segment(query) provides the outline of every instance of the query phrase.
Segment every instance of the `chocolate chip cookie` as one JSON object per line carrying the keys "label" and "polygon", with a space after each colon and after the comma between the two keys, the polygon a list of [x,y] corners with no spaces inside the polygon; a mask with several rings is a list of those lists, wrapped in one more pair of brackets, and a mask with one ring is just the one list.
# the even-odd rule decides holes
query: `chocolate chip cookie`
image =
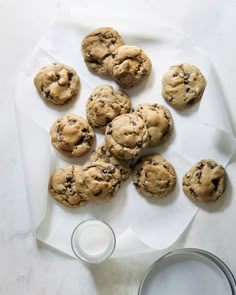
{"label": "chocolate chip cookie", "polygon": [[109,59],[111,53],[124,43],[121,37],[117,31],[112,28],[108,27],[101,27],[96,30],[91,32],[83,39],[82,44],[82,51],[85,63],[89,69],[98,74],[107,74],[107,63]]}
{"label": "chocolate chip cookie", "polygon": [[130,112],[131,106],[131,102],[129,96],[120,90],[119,89],[115,89],[111,86],[107,85],[102,85],[96,87],[88,99],[86,107],[86,112],[88,121],[93,128],[99,128],[103,130],[109,122],[110,123],[116,116]]}
{"label": "chocolate chip cookie", "polygon": [[206,85],[206,80],[203,75],[200,71],[196,66],[184,63],[186,64],[181,64],[173,66],[164,74],[162,81],[162,94],[164,99],[174,108],[178,110],[184,110],[189,108],[197,103],[201,98],[205,89]]}
{"label": "chocolate chip cookie", "polygon": [[219,164],[213,160],[207,159],[203,159],[195,164],[188,172],[184,175],[182,184],[184,193],[191,199],[194,201],[199,202],[207,203],[208,202],[215,202],[223,193],[225,189],[225,171],[223,167]]}
{"label": "chocolate chip cookie", "polygon": [[73,166],[67,166],[56,171],[51,175],[49,182],[49,191],[52,197],[60,203],[68,207],[80,207],[84,206],[89,202],[83,198],[77,191],[75,187],[75,178],[76,174],[79,174],[81,170],[81,167],[72,165]]}
{"label": "chocolate chip cookie", "polygon": [[123,181],[127,180],[130,175],[131,171],[130,167],[129,166],[129,160],[128,162],[123,160],[118,159],[110,153],[108,149],[105,144],[101,144],[103,145],[98,146],[95,151],[91,156],[90,159],[91,162],[95,162],[99,161],[109,163],[113,165],[119,170],[121,174],[121,178]]}
{"label": "chocolate chip cookie", "polygon": [[120,186],[121,176],[120,172],[114,165],[103,162],[95,162],[83,167],[82,172],[76,175],[76,183],[75,181],[76,190],[83,198],[89,201],[99,203],[103,203],[109,201],[115,195],[118,190]]}
{"label": "chocolate chip cookie", "polygon": [[176,175],[174,167],[165,159],[159,155],[150,155],[152,156],[147,156],[140,159],[137,163],[134,168],[133,175],[133,182],[137,190],[145,197],[158,199],[166,196],[171,193],[174,189],[176,184]]}
{"label": "chocolate chip cookie", "polygon": [[137,85],[142,81],[144,77],[149,75],[151,72],[152,64],[150,59],[145,52],[141,49],[135,46],[129,45],[123,45],[114,51],[111,55],[111,57],[108,62],[108,69],[109,73],[113,78],[121,87],[126,88],[131,88],[136,85]]}
{"label": "chocolate chip cookie", "polygon": [[116,157],[120,159],[127,160],[132,159],[138,155],[148,144],[148,131],[146,125],[141,117],[136,113],[129,113],[131,114],[126,114],[118,116],[111,122],[107,125],[105,133],[105,139],[106,145],[110,152]]}
{"label": "chocolate chip cookie", "polygon": [[78,93],[80,85],[80,81],[78,76],[75,70],[69,66],[58,63],[52,63],[42,68],[37,74],[34,79],[34,83],[37,89],[40,96],[46,101],[53,104],[58,105],[62,105],[64,104],[76,96]]}
{"label": "chocolate chip cookie", "polygon": [[86,153],[90,150],[95,139],[95,135],[93,130],[86,120],[82,117],[78,115],[74,114],[65,114],[57,119],[57,120],[52,126],[50,131],[51,137],[51,141],[53,145],[59,152],[65,156],[70,157],[80,157]]}
{"label": "chocolate chip cookie", "polygon": [[149,139],[149,146],[153,147],[161,144],[165,142],[169,138],[172,133],[173,127],[173,122],[172,117],[168,109],[160,104],[156,103],[150,104],[152,103],[142,103],[133,109],[133,111],[139,113],[143,119],[146,124],[148,129]]}

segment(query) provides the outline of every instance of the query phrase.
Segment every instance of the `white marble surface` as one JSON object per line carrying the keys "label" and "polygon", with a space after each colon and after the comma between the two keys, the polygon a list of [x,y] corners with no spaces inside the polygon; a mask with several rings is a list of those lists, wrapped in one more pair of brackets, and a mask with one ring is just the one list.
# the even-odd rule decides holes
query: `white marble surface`
{"label": "white marble surface", "polygon": [[[55,0],[48,1],[12,0],[0,0],[0,34],[1,38],[0,53],[0,94],[0,106],[1,118],[0,133],[1,137],[0,150],[0,179],[1,187],[0,196],[1,200],[0,213],[0,294],[8,295],[19,294],[25,295],[30,294],[58,295],[63,294],[96,295],[135,295],[141,278],[147,268],[159,257],[168,250],[122,259],[113,260],[97,266],[87,267],[79,262],[60,254],[40,243],[36,242],[31,233],[26,198],[24,190],[24,182],[20,162],[13,103],[14,81],[17,73],[56,13],[59,2]],[[162,1],[146,0],[145,5],[160,14],[163,20],[182,30],[193,37],[210,55],[218,73],[219,79],[227,98],[226,102],[235,133],[236,131],[236,119],[234,115],[236,107],[234,88],[236,71],[236,63],[235,54],[236,50],[235,25],[236,1],[232,0],[225,1],[185,0],[168,0]],[[236,211],[236,154],[227,168],[228,178],[228,188],[224,198],[217,203],[205,209],[201,209],[188,229],[179,240],[170,248],[191,247],[198,247],[213,252],[225,261],[236,276],[236,237],[235,233]],[[135,10],[141,9],[140,1],[136,0]],[[111,7],[117,6],[117,2],[109,1]],[[92,5],[91,0],[87,5]]]}

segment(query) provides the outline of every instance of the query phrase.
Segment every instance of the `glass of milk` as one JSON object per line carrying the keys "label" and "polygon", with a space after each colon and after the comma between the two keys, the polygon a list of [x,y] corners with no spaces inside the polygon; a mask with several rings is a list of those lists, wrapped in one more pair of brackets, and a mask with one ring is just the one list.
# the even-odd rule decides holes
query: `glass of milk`
{"label": "glass of milk", "polygon": [[236,283],[233,275],[227,266],[219,258],[208,252],[198,249],[181,249],[168,253],[155,262],[148,270],[144,276],[139,288],[139,295],[199,295],[236,295]]}
{"label": "glass of milk", "polygon": [[84,262],[89,263],[95,264],[100,263],[105,260],[109,258],[113,252],[115,248],[116,242],[116,238],[113,229],[106,223],[100,220],[90,219],[83,222],[76,226],[72,234],[71,241],[71,245],[75,255]]}

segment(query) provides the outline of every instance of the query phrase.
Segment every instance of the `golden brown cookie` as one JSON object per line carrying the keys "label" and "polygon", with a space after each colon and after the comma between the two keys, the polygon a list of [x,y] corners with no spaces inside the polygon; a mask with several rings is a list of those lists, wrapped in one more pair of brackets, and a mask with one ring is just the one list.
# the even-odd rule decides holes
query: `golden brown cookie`
{"label": "golden brown cookie", "polygon": [[109,58],[111,53],[120,46],[124,44],[123,40],[117,31],[110,27],[101,27],[96,30],[91,32],[83,39],[82,44],[82,51],[85,63],[89,69],[98,74],[107,74],[107,62]]}
{"label": "golden brown cookie", "polygon": [[51,137],[51,141],[53,145],[59,152],[65,156],[70,157],[80,157],[86,153],[90,150],[95,139],[95,135],[93,130],[86,120],[82,117],[78,115],[74,114],[65,114],[57,119],[57,120],[52,126],[50,131]]}
{"label": "golden brown cookie", "polygon": [[133,182],[138,191],[145,197],[158,199],[166,196],[171,193],[174,189],[176,184],[176,175],[174,167],[165,159],[159,155],[150,155],[152,156],[147,156],[140,159],[136,164],[134,168],[133,175]]}
{"label": "golden brown cookie", "polygon": [[89,201],[99,203],[103,203],[109,201],[117,192],[120,186],[121,179],[121,175],[119,170],[114,165],[103,162],[94,162],[84,167],[83,167],[82,171],[76,175],[75,185],[76,187],[76,191],[85,199]]}
{"label": "golden brown cookie", "polygon": [[103,145],[98,146],[95,151],[91,156],[90,159],[91,162],[97,162],[97,161],[109,163],[113,165],[120,171],[122,180],[124,181],[127,180],[130,175],[131,171],[130,167],[129,166],[129,161],[120,160],[111,154],[105,144],[101,144]]}
{"label": "golden brown cookie", "polygon": [[196,66],[184,63],[186,64],[181,64],[173,66],[164,74],[162,81],[162,94],[164,99],[174,108],[178,110],[184,110],[189,108],[198,103],[202,96],[206,86],[206,80],[199,69]]}
{"label": "golden brown cookie", "polygon": [[161,144],[167,141],[170,136],[171,136],[173,128],[173,122],[172,117],[168,109],[160,104],[156,103],[143,103],[135,107],[133,111],[138,113],[143,119],[146,124],[148,129],[149,139],[149,146],[153,147]]}
{"label": "golden brown cookie", "polygon": [[150,75],[152,67],[152,64],[150,59],[145,52],[141,49],[135,46],[129,45],[122,45],[112,53],[110,58],[108,62],[108,69],[109,73],[113,78],[121,87],[126,88],[131,88],[137,85],[142,81],[144,77]]}
{"label": "golden brown cookie", "polygon": [[86,112],[88,121],[90,125],[94,128],[98,128],[103,130],[106,126],[109,123],[116,117],[122,114],[129,113],[131,108],[131,102],[129,96],[120,90],[119,89],[115,89],[111,86],[107,85],[102,85],[96,87],[88,99],[86,107]]}
{"label": "golden brown cookie", "polygon": [[225,169],[219,164],[213,160],[207,159],[203,159],[195,164],[188,172],[184,175],[182,184],[184,193],[191,199],[194,201],[199,202],[207,203],[208,202],[215,202],[223,193],[225,189]]}
{"label": "golden brown cookie", "polygon": [[54,172],[51,176],[49,182],[49,191],[52,197],[60,203],[68,207],[80,207],[85,206],[88,202],[87,200],[83,199],[81,195],[79,195],[75,187],[75,180],[76,174],[79,174],[81,170],[81,167],[72,165],[73,166],[67,166],[60,169]]}
{"label": "golden brown cookie", "polygon": [[107,125],[105,133],[105,139],[106,145],[110,152],[116,157],[120,159],[127,160],[133,159],[135,157],[148,145],[148,131],[146,125],[141,117],[136,113],[129,113],[131,114],[126,114],[118,116],[111,122]]}
{"label": "golden brown cookie", "polygon": [[34,83],[41,97],[46,101],[53,104],[58,105],[62,105],[70,100],[75,97],[78,93],[80,85],[80,81],[78,76],[75,70],[71,67],[58,63],[52,63],[42,68],[37,74],[34,79]]}

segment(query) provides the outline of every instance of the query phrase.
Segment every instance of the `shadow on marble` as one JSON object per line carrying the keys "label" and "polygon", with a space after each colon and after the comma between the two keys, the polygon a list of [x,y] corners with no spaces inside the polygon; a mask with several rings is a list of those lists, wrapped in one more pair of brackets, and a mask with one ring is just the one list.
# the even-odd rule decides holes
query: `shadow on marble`
{"label": "shadow on marble", "polygon": [[215,68],[212,68],[212,72],[211,73],[213,77],[215,82],[218,86],[217,88],[220,93],[221,96],[224,100],[224,104],[226,111],[227,112],[229,121],[233,131],[234,136],[236,133],[236,127],[234,123],[234,121],[232,117],[232,111],[231,111],[227,102],[225,98],[226,96],[224,91],[224,87],[223,86],[220,78]]}
{"label": "shadow on marble", "polygon": [[52,246],[43,242],[44,241],[36,240],[36,245],[38,250],[42,251],[43,248],[46,248],[48,251],[53,252],[61,256],[70,260],[70,261],[74,260],[75,261],[77,260],[64,252],[60,251],[59,249],[55,248]]}
{"label": "shadow on marble", "polygon": [[139,284],[147,268],[156,260],[150,252],[149,255],[142,255],[133,257],[123,258],[116,259],[107,261],[101,264],[88,266],[95,282],[97,291],[97,295],[137,295]]}
{"label": "shadow on marble", "polygon": [[158,259],[162,256],[174,250],[178,249],[183,248],[189,232],[191,231],[191,226],[194,219],[193,219],[185,230],[174,244],[168,248],[162,250],[139,254],[130,257],[116,258],[109,260],[97,265],[89,265],[87,266],[93,278],[96,285],[97,291],[97,295],[137,295],[139,285],[144,275],[149,267]]}

